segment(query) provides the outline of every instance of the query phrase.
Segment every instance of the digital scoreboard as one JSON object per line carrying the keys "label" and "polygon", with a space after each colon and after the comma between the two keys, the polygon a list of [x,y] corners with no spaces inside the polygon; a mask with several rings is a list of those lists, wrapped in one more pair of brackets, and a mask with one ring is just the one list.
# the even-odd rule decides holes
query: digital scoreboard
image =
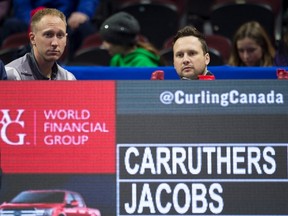
{"label": "digital scoreboard", "polygon": [[190,81],[171,80],[159,81],[130,81],[54,81],[50,82],[34,81],[0,81],[0,128],[2,183],[0,193],[0,202],[8,201],[21,191],[33,189],[61,189],[75,191],[83,196],[88,206],[99,209],[103,215],[169,215],[288,215],[288,148],[288,86],[286,80],[232,80]]}
{"label": "digital scoreboard", "polygon": [[287,83],[274,81],[231,81],[181,82],[155,82],[143,83],[118,83],[117,100],[117,195],[118,199],[117,215],[288,215],[287,146],[288,137],[285,131],[287,127]]}

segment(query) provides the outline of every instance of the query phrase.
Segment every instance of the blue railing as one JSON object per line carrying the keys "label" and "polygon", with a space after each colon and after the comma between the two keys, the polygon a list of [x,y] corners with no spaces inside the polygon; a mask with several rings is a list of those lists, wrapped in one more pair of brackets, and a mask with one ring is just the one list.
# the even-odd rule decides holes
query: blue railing
{"label": "blue railing", "polygon": [[[78,80],[149,80],[151,77],[151,73],[157,70],[163,70],[165,74],[165,80],[170,80],[179,79],[174,68],[172,67],[117,67],[95,66],[65,66],[65,68],[74,74]],[[211,66],[207,68],[215,75],[216,79],[277,79],[276,73],[277,69],[283,69],[288,70],[288,67],[244,67],[222,66]]]}

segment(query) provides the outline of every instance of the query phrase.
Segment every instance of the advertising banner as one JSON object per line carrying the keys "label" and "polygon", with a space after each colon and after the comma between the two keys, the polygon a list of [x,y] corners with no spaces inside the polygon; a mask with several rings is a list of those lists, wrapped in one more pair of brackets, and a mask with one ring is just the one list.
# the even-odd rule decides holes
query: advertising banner
{"label": "advertising banner", "polygon": [[0,117],[1,129],[1,152],[2,170],[6,173],[115,173],[115,91],[114,82],[84,82],[80,83],[66,82],[59,82],[55,83],[45,82],[20,82],[15,85],[0,85],[1,99]]}
{"label": "advertising banner", "polygon": [[[115,90],[115,83],[111,81],[81,81],[73,82],[65,81],[47,82],[37,81],[13,82],[7,81],[0,84],[1,99],[0,104],[0,128],[2,183],[0,193],[1,203],[8,202],[8,206],[3,206],[2,212],[0,206],[0,215],[80,215],[84,216],[89,215],[99,216],[98,211],[103,215],[115,215],[115,175],[116,171],[115,122],[116,117]],[[58,194],[66,194],[62,200],[57,200]],[[15,205],[9,202],[17,196]],[[39,197],[52,197],[44,200]],[[73,204],[73,200],[77,200],[77,204]],[[38,202],[43,203],[40,207]],[[46,209],[50,209],[48,213]]]}
{"label": "advertising banner", "polygon": [[288,86],[285,80],[251,80],[175,81],[134,81],[121,81],[4,81],[0,82],[0,128],[1,166],[0,215],[57,215],[90,216],[159,215],[288,215],[288,165],[288,132]]}

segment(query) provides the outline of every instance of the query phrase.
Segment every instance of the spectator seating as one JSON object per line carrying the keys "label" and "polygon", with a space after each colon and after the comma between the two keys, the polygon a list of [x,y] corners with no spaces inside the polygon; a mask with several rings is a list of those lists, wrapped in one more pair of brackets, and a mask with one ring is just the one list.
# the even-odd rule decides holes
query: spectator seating
{"label": "spectator seating", "polygon": [[148,39],[156,48],[161,49],[163,45],[163,41],[165,41],[169,36],[173,34],[177,31],[179,27],[180,19],[179,12],[176,5],[171,3],[163,3],[157,1],[150,2],[140,1],[128,1],[119,6],[118,10],[124,11],[132,15],[139,21],[141,28],[141,34],[148,38]]}
{"label": "spectator seating", "polygon": [[274,14],[276,15],[280,13],[282,9],[282,0],[214,0],[214,2],[213,4],[233,3],[244,4],[248,3],[249,4],[260,4],[269,5],[271,8]]}
{"label": "spectator seating", "polygon": [[219,51],[211,47],[209,47],[209,51],[210,61],[209,65],[212,66],[220,66],[225,64],[224,61],[223,57]]}
{"label": "spectator seating", "polygon": [[232,3],[245,4],[257,4],[269,6],[272,10],[274,14],[274,18],[275,32],[274,30],[275,39],[276,41],[280,40],[282,31],[282,23],[283,15],[282,17],[283,10],[283,6],[282,1],[285,1],[283,0],[214,0],[214,4]]}
{"label": "spectator seating", "polygon": [[84,49],[91,47],[97,47],[101,46],[102,42],[102,40],[99,33],[93,33],[95,34],[88,35],[83,41],[79,49],[79,50]]}
{"label": "spectator seating", "polygon": [[94,66],[92,65],[99,66],[108,66],[111,58],[107,50],[106,50],[101,47],[102,43],[101,37],[98,33],[94,33],[94,34],[87,36],[82,43],[81,47],[77,50],[72,59],[70,59],[67,63],[67,65],[75,65],[82,66],[80,65],[87,66]]}
{"label": "spectator seating", "polygon": [[227,37],[232,40],[233,37],[237,29],[244,23],[252,20],[257,21],[262,24],[273,41],[275,38],[274,33],[275,27],[275,23],[274,14],[270,6],[262,4],[257,4],[247,3],[243,4],[233,3],[227,3],[223,4],[215,4],[211,11],[211,21],[213,33],[223,35]]}
{"label": "spectator seating", "polygon": [[[137,3],[149,4],[153,3],[160,4],[166,4],[170,5],[175,8],[175,11],[176,9],[179,15],[180,13],[180,15],[185,13],[187,8],[187,0],[110,0],[113,5],[113,9],[114,11],[118,11],[119,9],[131,4],[139,4]],[[200,0],[195,0],[198,1],[202,1]],[[207,1],[209,0],[205,0]]]}
{"label": "spectator seating", "polygon": [[107,50],[103,49],[100,47],[87,47],[89,48],[84,48],[77,51],[73,57],[67,64],[68,65],[88,66],[93,66],[91,65],[98,66],[108,66],[110,62],[111,57],[108,52]]}
{"label": "spectator seating", "polygon": [[12,61],[17,58],[22,56],[30,49],[29,46],[30,40],[29,42],[28,34],[27,32],[23,32],[21,33],[16,33],[9,36],[3,41],[1,46],[0,49],[0,59],[4,62],[2,63],[6,64]]}
{"label": "spectator seating", "polygon": [[204,33],[205,31],[206,33],[205,25],[208,21],[209,24],[210,16],[210,9],[213,4],[215,0],[187,0],[186,3],[186,15],[185,24],[193,25],[195,27],[200,31]]}
{"label": "spectator seating", "polygon": [[[82,65],[87,66],[91,65],[104,66],[108,66],[110,62],[111,58],[107,50],[105,50],[102,46],[102,40],[99,33],[94,33],[94,34],[87,36],[84,40],[80,48],[78,49],[73,58],[66,63],[68,65],[77,65],[81,66]],[[148,42],[148,40],[145,36],[141,35],[138,35],[136,39],[142,42]]]}
{"label": "spectator seating", "polygon": [[173,66],[173,51],[172,47],[170,47],[160,50],[160,55],[161,59],[163,62],[165,66]]}
{"label": "spectator seating", "polygon": [[2,60],[4,64],[7,64],[17,58],[18,56],[19,49],[17,48],[8,48],[6,49],[1,49],[0,52],[0,59]]}
{"label": "spectator seating", "polygon": [[15,33],[9,36],[2,42],[1,49],[11,48],[15,48],[23,46],[29,45],[30,41],[29,40],[28,33],[26,32],[22,32],[20,33]]}
{"label": "spectator seating", "polygon": [[222,57],[223,62],[226,64],[230,56],[232,46],[231,41],[230,39],[222,35],[213,34],[211,35],[207,35],[206,38],[206,42],[209,48],[212,48],[218,51]]}

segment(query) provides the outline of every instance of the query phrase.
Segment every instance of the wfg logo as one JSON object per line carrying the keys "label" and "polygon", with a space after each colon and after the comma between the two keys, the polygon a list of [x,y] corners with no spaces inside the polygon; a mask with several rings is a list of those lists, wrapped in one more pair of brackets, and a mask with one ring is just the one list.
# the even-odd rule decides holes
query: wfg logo
{"label": "wfg logo", "polygon": [[[14,119],[12,119],[9,112],[11,111],[4,109],[3,108],[0,112],[1,113],[3,114],[0,123],[1,126],[2,124],[2,127],[0,127],[0,132],[2,140],[6,143],[10,145],[24,145],[25,136],[28,134],[21,133],[15,134],[18,139],[14,140],[9,139],[8,134],[9,127],[10,127],[15,124],[19,125],[20,127],[24,129],[25,124],[23,120],[21,120],[22,115],[24,111],[25,110],[19,109],[17,110],[17,114]],[[1,119],[1,114],[0,117]]]}

